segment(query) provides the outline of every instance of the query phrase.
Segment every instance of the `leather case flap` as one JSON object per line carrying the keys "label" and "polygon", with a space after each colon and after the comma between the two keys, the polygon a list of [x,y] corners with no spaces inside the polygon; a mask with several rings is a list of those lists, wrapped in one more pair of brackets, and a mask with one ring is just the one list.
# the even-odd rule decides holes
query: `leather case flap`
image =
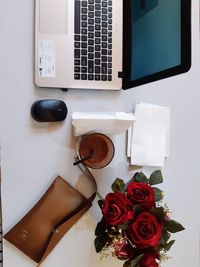
{"label": "leather case flap", "polygon": [[63,179],[59,175],[51,185],[47,191],[43,196],[29,212],[7,233],[3,237],[19,249],[36,262],[38,263],[44,260],[64,235],[70,228],[92,205],[90,200],[84,197]]}

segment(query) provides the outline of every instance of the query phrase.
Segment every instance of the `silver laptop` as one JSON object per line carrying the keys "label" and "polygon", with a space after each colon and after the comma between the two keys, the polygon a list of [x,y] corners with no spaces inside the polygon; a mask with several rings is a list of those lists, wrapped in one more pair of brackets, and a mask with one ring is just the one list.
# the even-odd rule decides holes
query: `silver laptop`
{"label": "silver laptop", "polygon": [[36,0],[36,36],[35,41],[36,48],[35,55],[36,53],[35,61],[36,65],[35,72],[35,80],[37,85],[43,87],[78,88],[117,90],[122,89],[122,79],[117,76],[122,69],[122,0],[89,0],[85,1],[71,0]]}
{"label": "silver laptop", "polygon": [[114,90],[125,89],[186,72],[190,69],[191,61],[191,0],[36,0],[35,25],[35,83],[40,87],[72,88]]}

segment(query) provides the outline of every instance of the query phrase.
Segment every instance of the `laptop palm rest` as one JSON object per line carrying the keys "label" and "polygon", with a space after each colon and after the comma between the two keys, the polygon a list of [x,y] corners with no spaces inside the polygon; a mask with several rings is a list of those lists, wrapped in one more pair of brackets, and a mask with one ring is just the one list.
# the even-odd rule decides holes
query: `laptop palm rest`
{"label": "laptop palm rest", "polygon": [[45,34],[67,34],[67,0],[40,0],[40,4],[39,9],[40,7],[39,15],[40,13],[39,24],[39,29],[40,33]]}

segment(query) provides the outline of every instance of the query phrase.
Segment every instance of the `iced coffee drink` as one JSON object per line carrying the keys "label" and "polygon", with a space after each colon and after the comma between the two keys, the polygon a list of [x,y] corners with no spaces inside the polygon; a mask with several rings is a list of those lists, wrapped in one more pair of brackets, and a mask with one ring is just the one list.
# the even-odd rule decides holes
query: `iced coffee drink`
{"label": "iced coffee drink", "polygon": [[85,159],[84,164],[91,168],[96,169],[102,168],[108,165],[111,161],[114,155],[114,147],[113,143],[109,137],[103,134],[99,133],[93,133],[86,136],[81,140],[79,148],[79,155],[81,159]]}

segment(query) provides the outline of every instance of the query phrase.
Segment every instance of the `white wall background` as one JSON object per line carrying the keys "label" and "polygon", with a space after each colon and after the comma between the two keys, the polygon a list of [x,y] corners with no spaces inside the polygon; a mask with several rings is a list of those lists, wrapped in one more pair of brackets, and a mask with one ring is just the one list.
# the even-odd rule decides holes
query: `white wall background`
{"label": "white wall background", "polygon": [[[56,90],[39,89],[34,86],[33,75],[34,0],[0,0],[0,126],[2,153],[2,177],[3,224],[5,232],[18,221],[30,208],[35,201],[45,190],[55,176],[59,174],[73,184],[77,184],[79,175],[77,169],[72,167],[74,152],[74,141],[72,137],[71,120],[71,112],[76,111],[133,111],[135,104],[141,101],[162,105],[170,106],[172,114],[170,148],[170,156],[163,170],[165,181],[162,187],[165,192],[165,198],[173,213],[173,218],[181,222],[186,227],[185,231],[175,235],[176,242],[169,254],[174,258],[161,266],[176,267],[199,266],[199,233],[200,221],[199,208],[200,196],[199,192],[200,184],[200,64],[199,20],[199,0],[192,0],[192,69],[187,73],[179,76],[138,87],[128,91],[112,92],[106,92],[71,90],[66,93]],[[93,247],[93,232],[97,221],[101,215],[96,205],[73,227],[43,264],[44,267],[64,267],[68,266],[79,267],[122,267],[122,262],[109,258],[101,262]],[[65,101],[69,110],[68,118],[63,124],[45,125],[38,125],[30,116],[30,107],[34,100],[42,98],[59,98]],[[129,171],[125,156],[124,137],[118,136],[116,141],[120,141],[113,163],[102,171],[96,171],[97,182],[102,196],[110,190],[110,185],[117,175],[128,179],[134,172]],[[4,267],[33,267],[34,263],[6,242],[4,242]],[[148,174],[152,169],[144,169]]]}

